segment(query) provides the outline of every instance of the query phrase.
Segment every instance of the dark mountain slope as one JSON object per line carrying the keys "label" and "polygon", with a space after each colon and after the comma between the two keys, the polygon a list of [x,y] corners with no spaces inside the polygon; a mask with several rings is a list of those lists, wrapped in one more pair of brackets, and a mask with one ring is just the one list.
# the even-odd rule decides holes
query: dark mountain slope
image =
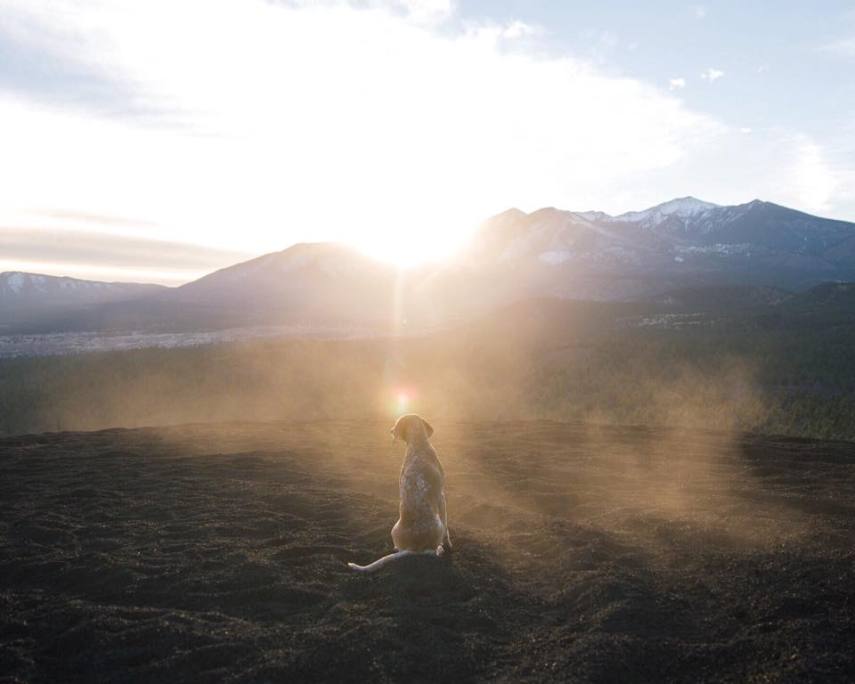
{"label": "dark mountain slope", "polygon": [[58,320],[70,317],[83,317],[100,306],[112,302],[137,300],[168,290],[162,286],[146,284],[93,281],[20,272],[0,272],[0,334],[6,331],[54,329]]}

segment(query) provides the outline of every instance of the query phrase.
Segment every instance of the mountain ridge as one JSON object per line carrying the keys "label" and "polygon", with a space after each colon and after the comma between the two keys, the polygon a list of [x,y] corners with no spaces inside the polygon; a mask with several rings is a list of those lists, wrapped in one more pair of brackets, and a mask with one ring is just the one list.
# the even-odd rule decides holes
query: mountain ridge
{"label": "mountain ridge", "polygon": [[[515,302],[536,298],[639,301],[680,289],[712,287],[754,287],[801,291],[827,281],[855,281],[855,223],[818,217],[759,199],[739,205],[719,205],[689,196],[676,198],[641,211],[612,216],[598,211],[578,212],[547,207],[528,213],[513,207],[484,221],[458,256],[444,264],[429,264],[404,271],[372,258],[347,245],[333,242],[300,243],[219,270],[173,289],[135,284],[111,284],[15,272],[0,275],[0,316],[4,315],[2,288],[30,291],[30,301],[38,301],[39,288],[49,282],[55,291],[89,292],[63,309],[53,299],[39,329],[218,329],[251,325],[345,325],[417,330],[439,326]],[[0,317],[0,330],[15,327]]]}

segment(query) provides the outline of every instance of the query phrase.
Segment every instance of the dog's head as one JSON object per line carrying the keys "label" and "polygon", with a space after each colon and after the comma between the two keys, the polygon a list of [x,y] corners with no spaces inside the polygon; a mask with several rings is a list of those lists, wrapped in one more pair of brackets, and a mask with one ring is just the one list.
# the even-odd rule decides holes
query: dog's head
{"label": "dog's head", "polygon": [[390,431],[394,439],[400,439],[408,444],[421,438],[426,439],[431,437],[434,431],[431,425],[417,414],[407,414],[398,418],[393,427]]}

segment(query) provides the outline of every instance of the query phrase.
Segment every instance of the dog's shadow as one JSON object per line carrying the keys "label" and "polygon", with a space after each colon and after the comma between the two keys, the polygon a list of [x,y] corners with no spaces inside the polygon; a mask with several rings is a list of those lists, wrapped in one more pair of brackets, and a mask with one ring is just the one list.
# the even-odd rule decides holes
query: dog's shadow
{"label": "dog's shadow", "polygon": [[[518,605],[522,613],[530,599],[515,589],[503,568],[491,558],[496,553],[463,530],[453,528],[455,551],[442,557],[422,556],[405,557],[370,575],[354,574],[343,589],[343,598],[348,604],[368,607],[374,627],[367,638],[366,649],[370,649],[384,672],[398,679],[461,681],[477,675],[487,653],[495,654],[514,637],[507,629],[516,622],[510,614]],[[372,648],[369,643],[382,647]]]}

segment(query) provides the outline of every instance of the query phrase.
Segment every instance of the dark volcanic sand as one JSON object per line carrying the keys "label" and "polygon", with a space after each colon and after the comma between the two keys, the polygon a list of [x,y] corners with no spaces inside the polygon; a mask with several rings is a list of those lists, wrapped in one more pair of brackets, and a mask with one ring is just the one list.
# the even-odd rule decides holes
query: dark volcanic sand
{"label": "dark volcanic sand", "polygon": [[434,442],[446,467],[454,554],[451,559],[409,558],[371,576],[353,574],[346,561],[367,562],[389,551],[402,447],[389,442],[387,423],[218,424],[30,436],[0,440],[0,679],[27,681],[417,681],[530,680],[626,681],[775,680],[855,680],[855,445],[620,428],[596,428],[548,423],[438,424]]}

